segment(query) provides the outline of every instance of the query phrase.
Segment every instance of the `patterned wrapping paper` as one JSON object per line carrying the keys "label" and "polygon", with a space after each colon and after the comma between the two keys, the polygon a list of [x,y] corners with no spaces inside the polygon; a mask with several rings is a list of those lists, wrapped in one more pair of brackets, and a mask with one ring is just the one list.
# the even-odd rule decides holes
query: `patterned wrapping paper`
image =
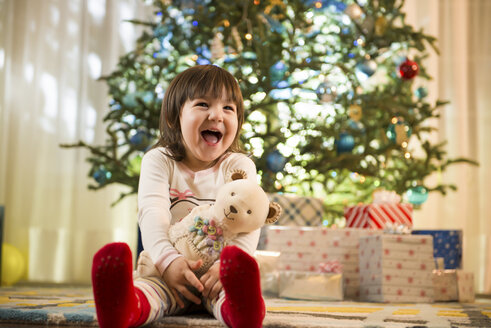
{"label": "patterned wrapping paper", "polygon": [[457,275],[455,270],[433,270],[433,279],[434,295],[435,301],[457,301],[458,299]]}
{"label": "patterned wrapping paper", "polygon": [[278,265],[280,270],[291,271],[316,271],[321,263],[328,261],[338,261],[342,264],[344,293],[344,298],[356,299],[359,295],[359,267],[358,248],[360,236],[379,235],[383,232],[379,230],[359,229],[352,228],[338,229],[329,229],[322,227],[316,227],[274,226],[267,227],[266,248],[268,250],[281,252]]}
{"label": "patterned wrapping paper", "polygon": [[462,269],[462,242],[463,234],[462,230],[428,230],[413,230],[411,234],[418,235],[432,235],[434,240],[434,258],[444,258],[444,269]]}
{"label": "patterned wrapping paper", "polygon": [[383,229],[387,223],[396,224],[402,224],[409,227],[412,227],[412,214],[413,208],[411,204],[401,203],[395,204],[368,204],[351,206],[344,209],[344,214],[346,221],[346,226],[355,228],[378,229]]}
{"label": "patterned wrapping paper", "polygon": [[475,298],[474,283],[474,277],[473,273],[465,272],[462,270],[433,270],[433,282],[435,298],[435,301],[456,301],[463,302],[474,302]]}
{"label": "patterned wrapping paper", "polygon": [[474,279],[474,274],[470,272],[465,272],[461,270],[456,270],[458,286],[459,302],[475,302]]}
{"label": "patterned wrapping paper", "polygon": [[386,302],[433,302],[433,271],[435,267],[433,256],[433,243],[432,236],[398,235],[383,234],[385,235],[361,237],[359,253],[360,261],[360,298],[367,301]]}
{"label": "patterned wrapping paper", "polygon": [[321,273],[313,272],[291,271],[280,271],[279,276],[279,296],[285,298],[320,301],[338,301],[343,300],[343,281],[342,274],[338,273]]}
{"label": "patterned wrapping paper", "polygon": [[322,218],[324,214],[323,201],[322,199],[313,197],[305,197],[292,194],[283,194],[271,193],[267,195],[271,201],[276,202],[282,207],[282,213],[275,225],[294,226],[319,226],[322,222]]}

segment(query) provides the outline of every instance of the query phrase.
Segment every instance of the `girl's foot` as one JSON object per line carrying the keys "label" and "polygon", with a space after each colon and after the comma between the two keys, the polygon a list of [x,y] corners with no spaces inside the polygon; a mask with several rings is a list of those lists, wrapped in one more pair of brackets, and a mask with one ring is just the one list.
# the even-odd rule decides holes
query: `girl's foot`
{"label": "girl's foot", "polygon": [[236,246],[227,246],[222,250],[220,261],[220,277],[225,293],[225,300],[221,309],[222,316],[229,327],[236,328],[260,328],[266,313],[264,301],[261,294],[259,269],[256,260]]}
{"label": "girl's foot", "polygon": [[150,308],[148,301],[142,292],[133,286],[132,267],[132,258],[131,251],[126,243],[112,243],[106,245],[97,252],[93,258],[92,271],[92,283],[98,321],[101,328],[118,327],[136,327],[144,323],[149,314]]}

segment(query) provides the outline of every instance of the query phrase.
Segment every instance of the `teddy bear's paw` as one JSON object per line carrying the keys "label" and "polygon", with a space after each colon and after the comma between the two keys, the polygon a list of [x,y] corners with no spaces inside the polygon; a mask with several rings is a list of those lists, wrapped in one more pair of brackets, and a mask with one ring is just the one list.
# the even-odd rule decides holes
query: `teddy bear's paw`
{"label": "teddy bear's paw", "polygon": [[138,259],[136,272],[138,277],[160,277],[160,274],[153,262],[148,252],[144,251],[142,251]]}

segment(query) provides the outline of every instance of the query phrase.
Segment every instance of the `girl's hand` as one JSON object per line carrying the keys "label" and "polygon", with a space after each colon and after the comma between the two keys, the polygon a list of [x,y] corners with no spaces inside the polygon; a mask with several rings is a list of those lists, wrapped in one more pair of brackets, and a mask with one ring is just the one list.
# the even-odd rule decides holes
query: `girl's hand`
{"label": "girl's hand", "polygon": [[188,260],[183,257],[178,257],[167,267],[162,276],[167,285],[175,297],[178,304],[181,308],[184,308],[184,303],[180,296],[181,295],[190,301],[196,304],[200,304],[201,302],[200,298],[193,294],[187,287],[192,286],[196,288],[200,293],[205,289],[192,270],[197,270],[202,264],[202,260],[194,261]]}
{"label": "girl's hand", "polygon": [[204,287],[202,294],[205,298],[208,298],[212,300],[216,298],[219,294],[222,289],[222,285],[219,278],[219,262],[215,262],[210,268],[201,278],[200,280]]}

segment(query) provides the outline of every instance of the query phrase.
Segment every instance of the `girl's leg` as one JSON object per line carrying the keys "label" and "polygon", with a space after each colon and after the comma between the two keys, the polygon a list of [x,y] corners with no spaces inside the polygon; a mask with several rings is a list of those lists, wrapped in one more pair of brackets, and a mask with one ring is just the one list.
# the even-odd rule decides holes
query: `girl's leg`
{"label": "girl's leg", "polygon": [[220,277],[224,290],[224,296],[221,294],[214,306],[213,311],[217,319],[227,324],[227,326],[234,328],[261,328],[266,311],[264,301],[261,294],[259,269],[256,260],[236,246],[228,246],[223,249],[220,259]]}
{"label": "girl's leg", "polygon": [[150,305],[145,296],[140,290],[135,288],[133,284],[132,261],[131,251],[126,243],[112,243],[105,246],[98,251],[93,258],[92,271],[92,284],[98,321],[101,328],[112,327],[136,327],[145,322],[150,311]]}

